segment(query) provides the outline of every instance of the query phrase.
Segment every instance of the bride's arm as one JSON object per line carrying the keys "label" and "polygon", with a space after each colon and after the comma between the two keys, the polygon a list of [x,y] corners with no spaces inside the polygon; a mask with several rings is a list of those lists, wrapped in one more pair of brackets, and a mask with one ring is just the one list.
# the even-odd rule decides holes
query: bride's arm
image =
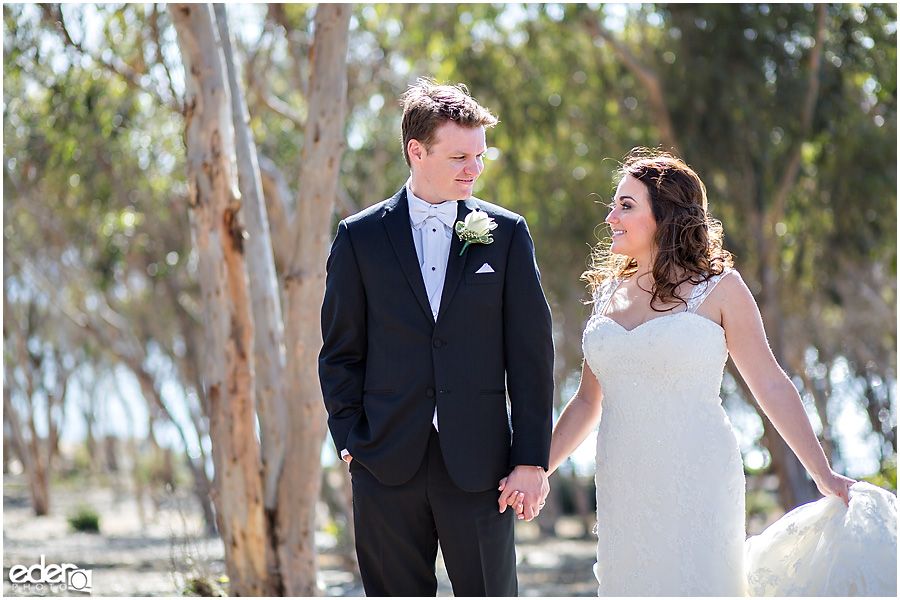
{"label": "bride's arm", "polygon": [[548,475],[556,470],[563,461],[570,456],[587,437],[597,424],[600,418],[601,410],[602,392],[598,381],[585,360],[583,366],[581,380],[577,390],[562,412],[553,429],[552,433]]}
{"label": "bride's arm", "polygon": [[776,360],[768,344],[759,310],[750,291],[739,277],[724,277],[714,291],[721,314],[729,351],[737,367],[760,406],[814,480],[820,492],[826,495],[840,496],[845,502],[849,501],[848,488],[855,481],[836,473],[832,470],[811,426],[798,392]]}
{"label": "bride's arm", "polygon": [[[585,360],[583,364],[582,376],[578,389],[565,407],[555,425],[552,432],[548,475],[552,474],[579,446],[599,422],[601,411],[602,391],[599,383]],[[511,506],[517,505],[517,514],[525,494],[511,494],[506,503]],[[504,476],[499,485],[499,491],[505,490],[508,478]],[[545,493],[541,506],[546,498]]]}

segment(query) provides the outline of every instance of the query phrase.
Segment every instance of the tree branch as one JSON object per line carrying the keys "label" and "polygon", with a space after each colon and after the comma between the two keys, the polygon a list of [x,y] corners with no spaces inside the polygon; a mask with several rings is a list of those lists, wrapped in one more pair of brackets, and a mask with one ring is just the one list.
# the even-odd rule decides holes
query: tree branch
{"label": "tree branch", "polygon": [[[20,268],[22,273],[39,289],[45,293],[50,303],[56,307],[60,313],[77,326],[93,335],[101,345],[124,360],[133,357],[142,361],[146,356],[144,348],[131,330],[126,319],[112,309],[101,295],[97,298],[99,305],[96,318],[93,313],[86,313],[70,302],[60,297],[60,290],[65,289],[67,285],[55,285],[30,264],[16,257],[10,256],[9,259]],[[105,323],[117,332],[117,338],[109,335],[104,331],[101,322]],[[118,339],[128,346],[127,352],[114,348]]]}
{"label": "tree branch", "polygon": [[582,20],[591,36],[595,38],[599,37],[605,40],[622,60],[626,67],[642,82],[648,93],[661,144],[668,149],[677,150],[678,146],[676,135],[665,100],[665,96],[661,80],[658,73],[648,65],[640,61],[622,42],[618,40],[601,24],[599,14],[593,11],[585,10]]}
{"label": "tree branch", "polygon": [[87,56],[106,70],[120,77],[130,86],[151,96],[158,104],[178,113],[183,113],[183,108],[175,95],[167,99],[156,89],[145,86],[141,81],[143,75],[126,63],[113,52],[111,61],[107,61],[100,57],[94,55],[88,51],[79,43],[75,42],[66,28],[62,13],[58,5],[41,4],[46,21],[56,28],[63,38],[66,45]]}
{"label": "tree branch", "polygon": [[166,74],[168,86],[168,90],[172,98],[179,97],[175,90],[171,72],[165,60],[160,42],[159,19],[160,10],[157,4],[154,4],[152,15],[150,21],[153,40],[156,46],[157,60],[156,62],[162,66]]}
{"label": "tree branch", "polygon": [[246,73],[250,86],[264,106],[268,108],[276,114],[293,122],[296,127],[301,131],[305,128],[305,120],[302,115],[289,104],[270,92],[267,86],[261,83],[258,75],[255,70],[248,66]]}
{"label": "tree branch", "polygon": [[309,93],[309,85],[302,69],[307,63],[306,59],[313,45],[313,39],[304,32],[298,31],[288,17],[284,9],[284,5],[280,3],[269,3],[267,14],[271,15],[273,21],[284,28],[290,51],[295,63],[294,76],[295,87],[306,97]]}
{"label": "tree branch", "polygon": [[786,202],[799,174],[803,143],[810,132],[820,87],[820,79],[822,60],[822,50],[826,28],[827,4],[818,4],[817,9],[818,15],[815,42],[809,56],[809,80],[807,92],[800,117],[800,131],[792,146],[787,165],[776,193],[773,207],[768,224],[769,234],[773,233],[775,224],[783,218]]}
{"label": "tree branch", "polygon": [[343,184],[339,180],[336,191],[336,196],[341,208],[342,216],[349,216],[359,212],[360,209],[358,204],[350,195]]}
{"label": "tree branch", "polygon": [[275,262],[278,272],[284,273],[290,259],[291,247],[291,234],[292,224],[295,219],[295,212],[288,207],[287,200],[291,194],[283,174],[274,161],[259,153],[258,159],[267,212]]}

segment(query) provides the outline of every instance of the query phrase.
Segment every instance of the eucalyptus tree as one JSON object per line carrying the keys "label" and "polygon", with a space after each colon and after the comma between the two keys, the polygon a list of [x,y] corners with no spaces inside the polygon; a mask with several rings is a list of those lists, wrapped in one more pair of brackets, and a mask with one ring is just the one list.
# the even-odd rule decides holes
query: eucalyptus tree
{"label": "eucalyptus tree", "polygon": [[[52,274],[43,290],[55,301],[55,309],[134,371],[151,410],[164,416],[176,413],[163,391],[173,378],[181,385],[194,431],[179,430],[185,446],[190,446],[195,475],[206,477],[205,439],[212,437],[214,472],[224,478],[232,424],[243,424],[245,449],[256,447],[254,420],[259,417],[262,438],[283,453],[261,449],[279,470],[257,488],[260,452],[237,452],[250,486],[260,489],[256,521],[261,536],[248,541],[265,546],[261,566],[252,555],[240,565],[255,564],[256,568],[233,570],[239,559],[228,564],[235,594],[258,590],[307,596],[316,592],[314,531],[325,418],[314,370],[319,337],[317,311],[323,283],[336,176],[343,136],[343,67],[349,11],[343,6],[310,7],[298,40],[290,40],[299,61],[317,69],[295,111],[308,131],[295,131],[280,148],[278,167],[299,163],[304,185],[295,198],[273,195],[272,211],[283,216],[271,240],[257,223],[248,233],[283,258],[280,283],[269,281],[248,292],[267,298],[284,298],[284,338],[271,356],[283,379],[276,386],[292,403],[256,411],[252,361],[237,369],[246,375],[238,402],[249,408],[235,422],[210,395],[209,363],[202,356],[211,349],[203,340],[205,307],[200,301],[200,256],[191,243],[188,216],[192,195],[184,177],[182,61],[170,12],[157,5],[4,6],[7,84],[5,101],[6,189],[6,238],[18,242],[23,232],[33,233],[27,240],[40,250],[39,238],[59,228],[61,243],[37,254],[6,242],[15,259],[38,265],[38,275]],[[226,338],[222,345],[252,349],[253,322],[245,317],[241,338]],[[216,521],[222,524],[240,523],[240,506],[230,513],[221,493]],[[231,221],[232,242],[239,244],[244,235],[243,215]],[[230,282],[240,284],[245,268],[236,260]],[[286,161],[286,149],[304,149]],[[197,494],[208,500],[209,482]],[[277,436],[272,423],[291,435]],[[14,272],[6,270],[6,283],[14,282]],[[21,285],[36,286],[35,280],[24,279]],[[237,217],[233,202],[226,212]],[[41,111],[54,113],[42,121]]]}
{"label": "eucalyptus tree", "polygon": [[[171,7],[185,69],[185,120],[192,233],[199,258],[206,338],[205,375],[216,473],[214,487],[232,592],[241,595],[314,595],[317,590],[314,533],[321,467],[319,457],[325,433],[324,411],[317,379],[317,358],[320,339],[318,314],[324,292],[325,262],[331,237],[332,212],[342,150],[346,88],[346,59],[350,10],[346,5],[329,4],[316,7],[303,110],[304,132],[299,160],[300,190],[293,209],[281,197],[267,200],[289,218],[276,223],[269,222],[257,165],[255,144],[248,130],[237,75],[224,11],[218,10],[219,28],[211,5],[176,5]],[[269,377],[263,389],[275,387],[266,405],[257,406],[255,343],[269,344],[261,376]],[[252,292],[248,282],[245,235],[255,241],[260,267]],[[254,425],[258,414],[261,439],[274,442],[259,448]],[[276,282],[275,254],[283,258],[282,278]],[[266,326],[266,335],[254,336],[254,328]],[[260,298],[260,309],[253,311],[251,297]],[[282,312],[285,324],[270,319]],[[272,248],[275,237],[286,244]]]}

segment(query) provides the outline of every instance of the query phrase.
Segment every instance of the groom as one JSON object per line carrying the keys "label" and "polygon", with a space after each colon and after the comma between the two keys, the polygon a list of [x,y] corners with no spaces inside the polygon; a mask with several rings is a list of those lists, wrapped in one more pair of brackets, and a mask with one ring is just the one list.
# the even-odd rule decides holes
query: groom
{"label": "groom", "polygon": [[[531,237],[523,217],[471,196],[474,184],[484,168],[485,130],[498,120],[469,96],[465,86],[440,85],[421,78],[403,94],[402,141],[411,177],[396,195],[340,222],[328,261],[322,316],[323,345],[319,359],[319,372],[332,438],[351,472],[357,553],[365,591],[368,596],[435,596],[437,588],[435,563],[439,542],[455,596],[515,596],[517,592],[514,539],[515,510],[505,510],[511,494],[522,491],[524,518],[535,516],[546,488],[551,426],[553,348],[549,307],[542,292]],[[500,478],[510,475],[502,495],[497,490]]]}

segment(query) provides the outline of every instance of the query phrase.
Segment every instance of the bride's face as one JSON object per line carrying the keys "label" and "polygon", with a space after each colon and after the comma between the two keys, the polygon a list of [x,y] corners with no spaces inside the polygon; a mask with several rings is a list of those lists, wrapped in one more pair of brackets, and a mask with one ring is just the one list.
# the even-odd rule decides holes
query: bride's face
{"label": "bride's face", "polygon": [[657,228],[657,224],[653,215],[649,191],[645,184],[629,175],[625,176],[618,185],[612,208],[605,220],[611,227],[613,240],[610,251],[616,254],[626,255],[637,259],[639,263],[647,260],[652,252],[653,238]]}

